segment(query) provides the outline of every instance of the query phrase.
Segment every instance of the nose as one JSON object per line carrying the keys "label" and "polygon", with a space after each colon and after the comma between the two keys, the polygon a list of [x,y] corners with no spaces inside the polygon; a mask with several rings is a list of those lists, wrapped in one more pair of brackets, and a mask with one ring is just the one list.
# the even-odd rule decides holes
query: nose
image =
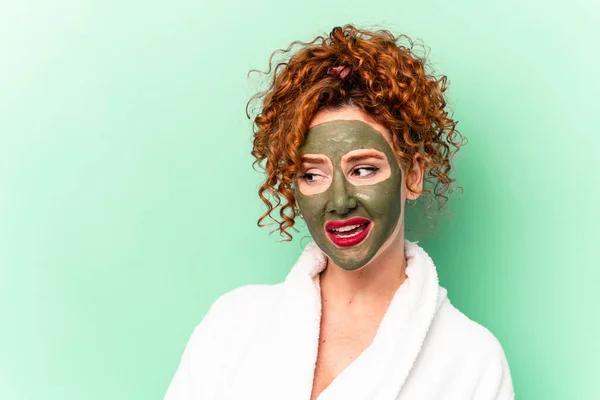
{"label": "nose", "polygon": [[357,207],[357,203],[352,186],[351,185],[340,171],[336,171],[331,186],[331,196],[327,205],[327,212],[334,212],[341,215],[345,214]]}

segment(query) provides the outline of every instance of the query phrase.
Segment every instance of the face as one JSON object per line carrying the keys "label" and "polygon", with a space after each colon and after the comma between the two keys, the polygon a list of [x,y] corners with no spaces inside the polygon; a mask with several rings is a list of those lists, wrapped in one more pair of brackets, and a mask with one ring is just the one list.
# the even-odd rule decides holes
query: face
{"label": "face", "polygon": [[296,200],[300,211],[315,242],[337,265],[346,270],[356,270],[369,263],[395,231],[402,217],[402,172],[392,148],[382,134],[370,124],[361,120],[334,120],[314,125],[308,130],[304,144],[300,149],[303,165],[297,180]]}

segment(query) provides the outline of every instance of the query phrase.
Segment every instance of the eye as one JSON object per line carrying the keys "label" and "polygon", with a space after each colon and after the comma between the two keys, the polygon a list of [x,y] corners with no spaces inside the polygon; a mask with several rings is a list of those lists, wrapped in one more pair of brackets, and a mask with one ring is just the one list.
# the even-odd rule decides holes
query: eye
{"label": "eye", "polygon": [[362,178],[369,177],[376,175],[376,174],[379,169],[378,167],[370,166],[365,166],[361,167],[358,167],[353,169],[351,173],[351,176]]}
{"label": "eye", "polygon": [[308,183],[312,183],[317,182],[323,179],[324,177],[321,175],[314,173],[305,173],[299,176],[300,179],[305,181]]}

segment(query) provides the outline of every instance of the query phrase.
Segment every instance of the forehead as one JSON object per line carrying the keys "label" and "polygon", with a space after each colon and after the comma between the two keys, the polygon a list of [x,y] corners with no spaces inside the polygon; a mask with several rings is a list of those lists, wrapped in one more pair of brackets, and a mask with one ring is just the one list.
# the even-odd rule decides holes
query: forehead
{"label": "forehead", "polygon": [[300,154],[322,154],[339,157],[351,151],[359,149],[375,149],[383,152],[389,157],[393,157],[393,152],[390,146],[382,134],[373,127],[367,123],[359,120],[335,120],[316,125],[310,128],[307,132],[304,143],[300,148]]}

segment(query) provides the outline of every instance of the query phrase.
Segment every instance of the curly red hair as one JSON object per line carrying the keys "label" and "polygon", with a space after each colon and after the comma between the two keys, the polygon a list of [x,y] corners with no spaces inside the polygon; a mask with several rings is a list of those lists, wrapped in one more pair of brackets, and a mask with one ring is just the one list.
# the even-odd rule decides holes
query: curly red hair
{"label": "curly red hair", "polygon": [[[251,98],[247,105],[247,118],[252,118],[248,110],[253,101],[262,99],[261,110],[255,117],[253,127],[254,135],[252,155],[256,158],[254,164],[262,167],[267,177],[257,192],[268,209],[258,220],[258,226],[264,226],[264,220],[269,217],[279,225],[277,229],[288,241],[292,239],[288,229],[292,228],[299,213],[295,199],[295,176],[301,166],[299,148],[303,144],[310,121],[321,110],[352,106],[359,109],[390,131],[394,148],[401,166],[406,171],[412,164],[415,153],[420,153],[419,161],[425,172],[425,183],[433,183],[433,189],[415,190],[409,186],[409,190],[422,194],[432,192],[442,208],[448,199],[447,193],[454,181],[450,176],[452,157],[463,144],[464,138],[456,129],[457,122],[448,116],[445,92],[448,86],[446,76],[436,77],[427,72],[425,57],[419,57],[413,53],[414,42],[406,35],[395,36],[387,30],[371,31],[359,29],[351,25],[334,28],[328,36],[319,36],[310,42],[294,41],[288,48],[275,51],[270,58],[267,76],[271,76],[269,87]],[[289,56],[273,67],[273,59],[278,55]],[[409,46],[398,44],[402,38],[409,42]],[[278,219],[271,214],[279,207]],[[301,47],[292,53],[295,46]]]}

